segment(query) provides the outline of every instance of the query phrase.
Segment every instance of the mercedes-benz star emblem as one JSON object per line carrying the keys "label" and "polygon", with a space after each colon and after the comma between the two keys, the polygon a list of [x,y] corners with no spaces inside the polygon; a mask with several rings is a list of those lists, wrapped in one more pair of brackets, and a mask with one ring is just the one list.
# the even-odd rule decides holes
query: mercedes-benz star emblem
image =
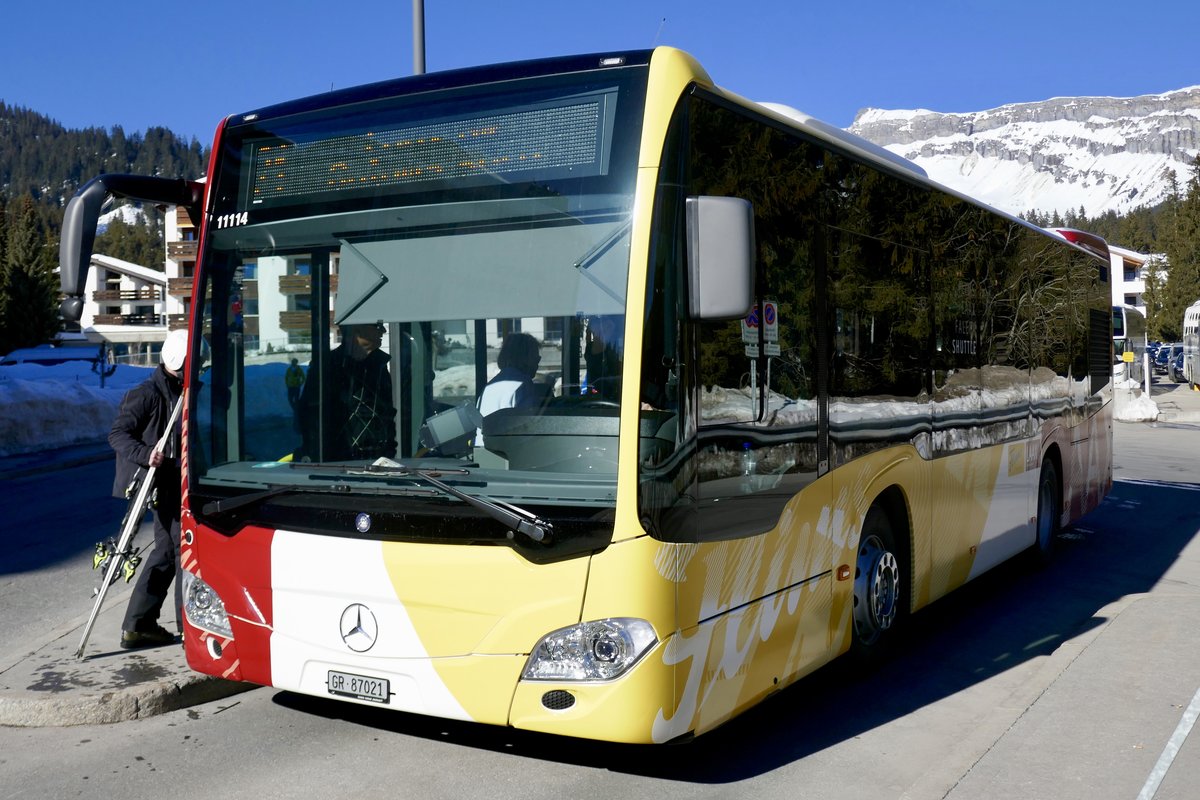
{"label": "mercedes-benz star emblem", "polygon": [[358,532],[362,533],[366,533],[370,530],[372,521],[370,516],[365,513],[360,513],[356,515],[355,526]]}
{"label": "mercedes-benz star emblem", "polygon": [[342,612],[339,629],[342,640],[350,649],[356,652],[364,652],[370,649],[376,642],[378,635],[378,625],[374,615],[369,608],[364,605],[355,603],[349,606]]}

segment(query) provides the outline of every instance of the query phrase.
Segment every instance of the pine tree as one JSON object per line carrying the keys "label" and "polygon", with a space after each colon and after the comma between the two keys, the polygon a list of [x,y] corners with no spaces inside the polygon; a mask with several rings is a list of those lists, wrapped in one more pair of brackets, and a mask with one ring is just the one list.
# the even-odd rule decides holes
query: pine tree
{"label": "pine tree", "polygon": [[1145,287],[1143,295],[1146,310],[1148,335],[1151,340],[1161,340],[1163,336],[1160,329],[1165,316],[1163,310],[1164,276],[1167,270],[1159,257],[1151,257],[1145,264],[1143,268]]}
{"label": "pine tree", "polygon": [[4,196],[0,193],[0,307],[2,307],[4,293],[4,289],[7,240],[7,209]]}
{"label": "pine tree", "polygon": [[51,244],[42,230],[33,198],[27,195],[20,200],[9,221],[5,249],[3,292],[0,296],[0,351],[7,352],[17,348],[37,345],[50,340],[60,329],[57,307],[58,290],[51,266]]}
{"label": "pine tree", "polygon": [[8,217],[7,210],[3,195],[0,193],[0,355],[9,352],[12,348],[8,345],[7,328],[6,322],[7,318],[8,276],[6,253],[7,249],[7,225]]}
{"label": "pine tree", "polygon": [[132,224],[127,223],[118,216],[109,223],[105,232],[97,236],[93,251],[152,269],[164,270],[165,248],[160,230],[139,215],[138,220]]}
{"label": "pine tree", "polygon": [[1169,222],[1169,234],[1166,240],[1166,250],[1169,266],[1168,278],[1164,288],[1162,313],[1159,322],[1159,331],[1167,340],[1178,341],[1182,331],[1183,311],[1200,297],[1200,155],[1192,162],[1192,175],[1188,182],[1186,195],[1174,204]]}

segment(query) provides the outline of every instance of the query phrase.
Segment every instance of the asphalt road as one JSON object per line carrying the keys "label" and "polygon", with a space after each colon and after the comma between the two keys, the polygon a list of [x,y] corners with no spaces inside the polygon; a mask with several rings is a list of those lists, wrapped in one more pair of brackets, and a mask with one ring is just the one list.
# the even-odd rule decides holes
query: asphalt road
{"label": "asphalt road", "polygon": [[[9,664],[13,655],[51,638],[50,634],[66,626],[79,615],[86,617],[92,605],[91,594],[100,577],[89,569],[95,542],[117,535],[126,503],[111,496],[113,461],[104,460],[64,470],[47,472],[0,481],[0,616],[0,641],[7,643],[0,650],[0,669]],[[121,582],[113,586],[112,602],[120,602],[130,589]],[[144,531],[141,536],[144,541],[151,540]]]}

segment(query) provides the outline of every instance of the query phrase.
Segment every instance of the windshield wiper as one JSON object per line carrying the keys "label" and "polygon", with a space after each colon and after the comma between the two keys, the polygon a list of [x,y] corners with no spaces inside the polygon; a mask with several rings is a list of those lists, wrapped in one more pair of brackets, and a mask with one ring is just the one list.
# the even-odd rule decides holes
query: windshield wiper
{"label": "windshield wiper", "polygon": [[209,502],[202,507],[202,513],[206,515],[215,515],[230,511],[284,494],[291,493],[304,494],[308,493],[321,494],[348,494],[356,490],[351,486],[344,484],[336,484],[329,486],[310,486],[290,484],[278,484],[257,492],[229,497]]}
{"label": "windshield wiper", "polygon": [[[505,525],[513,532],[521,534],[538,543],[550,544],[553,538],[553,524],[522,508],[505,502],[472,496],[440,480],[436,476],[447,474],[470,475],[469,470],[439,468],[428,470],[415,469],[386,458],[381,458],[372,464],[364,467],[311,464],[292,464],[293,468],[320,471],[335,471],[343,475],[422,480],[440,492],[461,500]],[[340,484],[325,486],[311,486],[291,484],[277,484],[260,491],[209,502],[201,508],[204,515],[216,515],[287,493],[345,494],[362,492],[363,488]],[[435,496],[430,491],[417,489],[405,491]],[[379,494],[395,494],[394,490],[384,492],[370,491]]]}
{"label": "windshield wiper", "polygon": [[426,482],[441,491],[463,501],[505,525],[513,532],[522,534],[539,543],[550,544],[553,537],[553,525],[530,512],[507,502],[470,495],[434,477],[451,471],[458,474],[471,474],[466,470],[448,470],[444,469],[424,470],[409,467],[387,458],[380,458],[366,468],[345,470],[349,474],[378,475],[388,477],[417,478]]}

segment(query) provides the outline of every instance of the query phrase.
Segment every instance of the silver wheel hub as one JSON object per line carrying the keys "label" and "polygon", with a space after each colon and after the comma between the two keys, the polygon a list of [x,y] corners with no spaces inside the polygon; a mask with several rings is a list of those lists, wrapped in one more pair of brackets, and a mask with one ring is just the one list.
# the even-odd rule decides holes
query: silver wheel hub
{"label": "silver wheel hub", "polygon": [[859,639],[865,644],[872,644],[895,623],[898,605],[900,581],[900,570],[895,555],[886,549],[879,538],[873,535],[863,540],[859,548],[854,589],[854,623]]}

